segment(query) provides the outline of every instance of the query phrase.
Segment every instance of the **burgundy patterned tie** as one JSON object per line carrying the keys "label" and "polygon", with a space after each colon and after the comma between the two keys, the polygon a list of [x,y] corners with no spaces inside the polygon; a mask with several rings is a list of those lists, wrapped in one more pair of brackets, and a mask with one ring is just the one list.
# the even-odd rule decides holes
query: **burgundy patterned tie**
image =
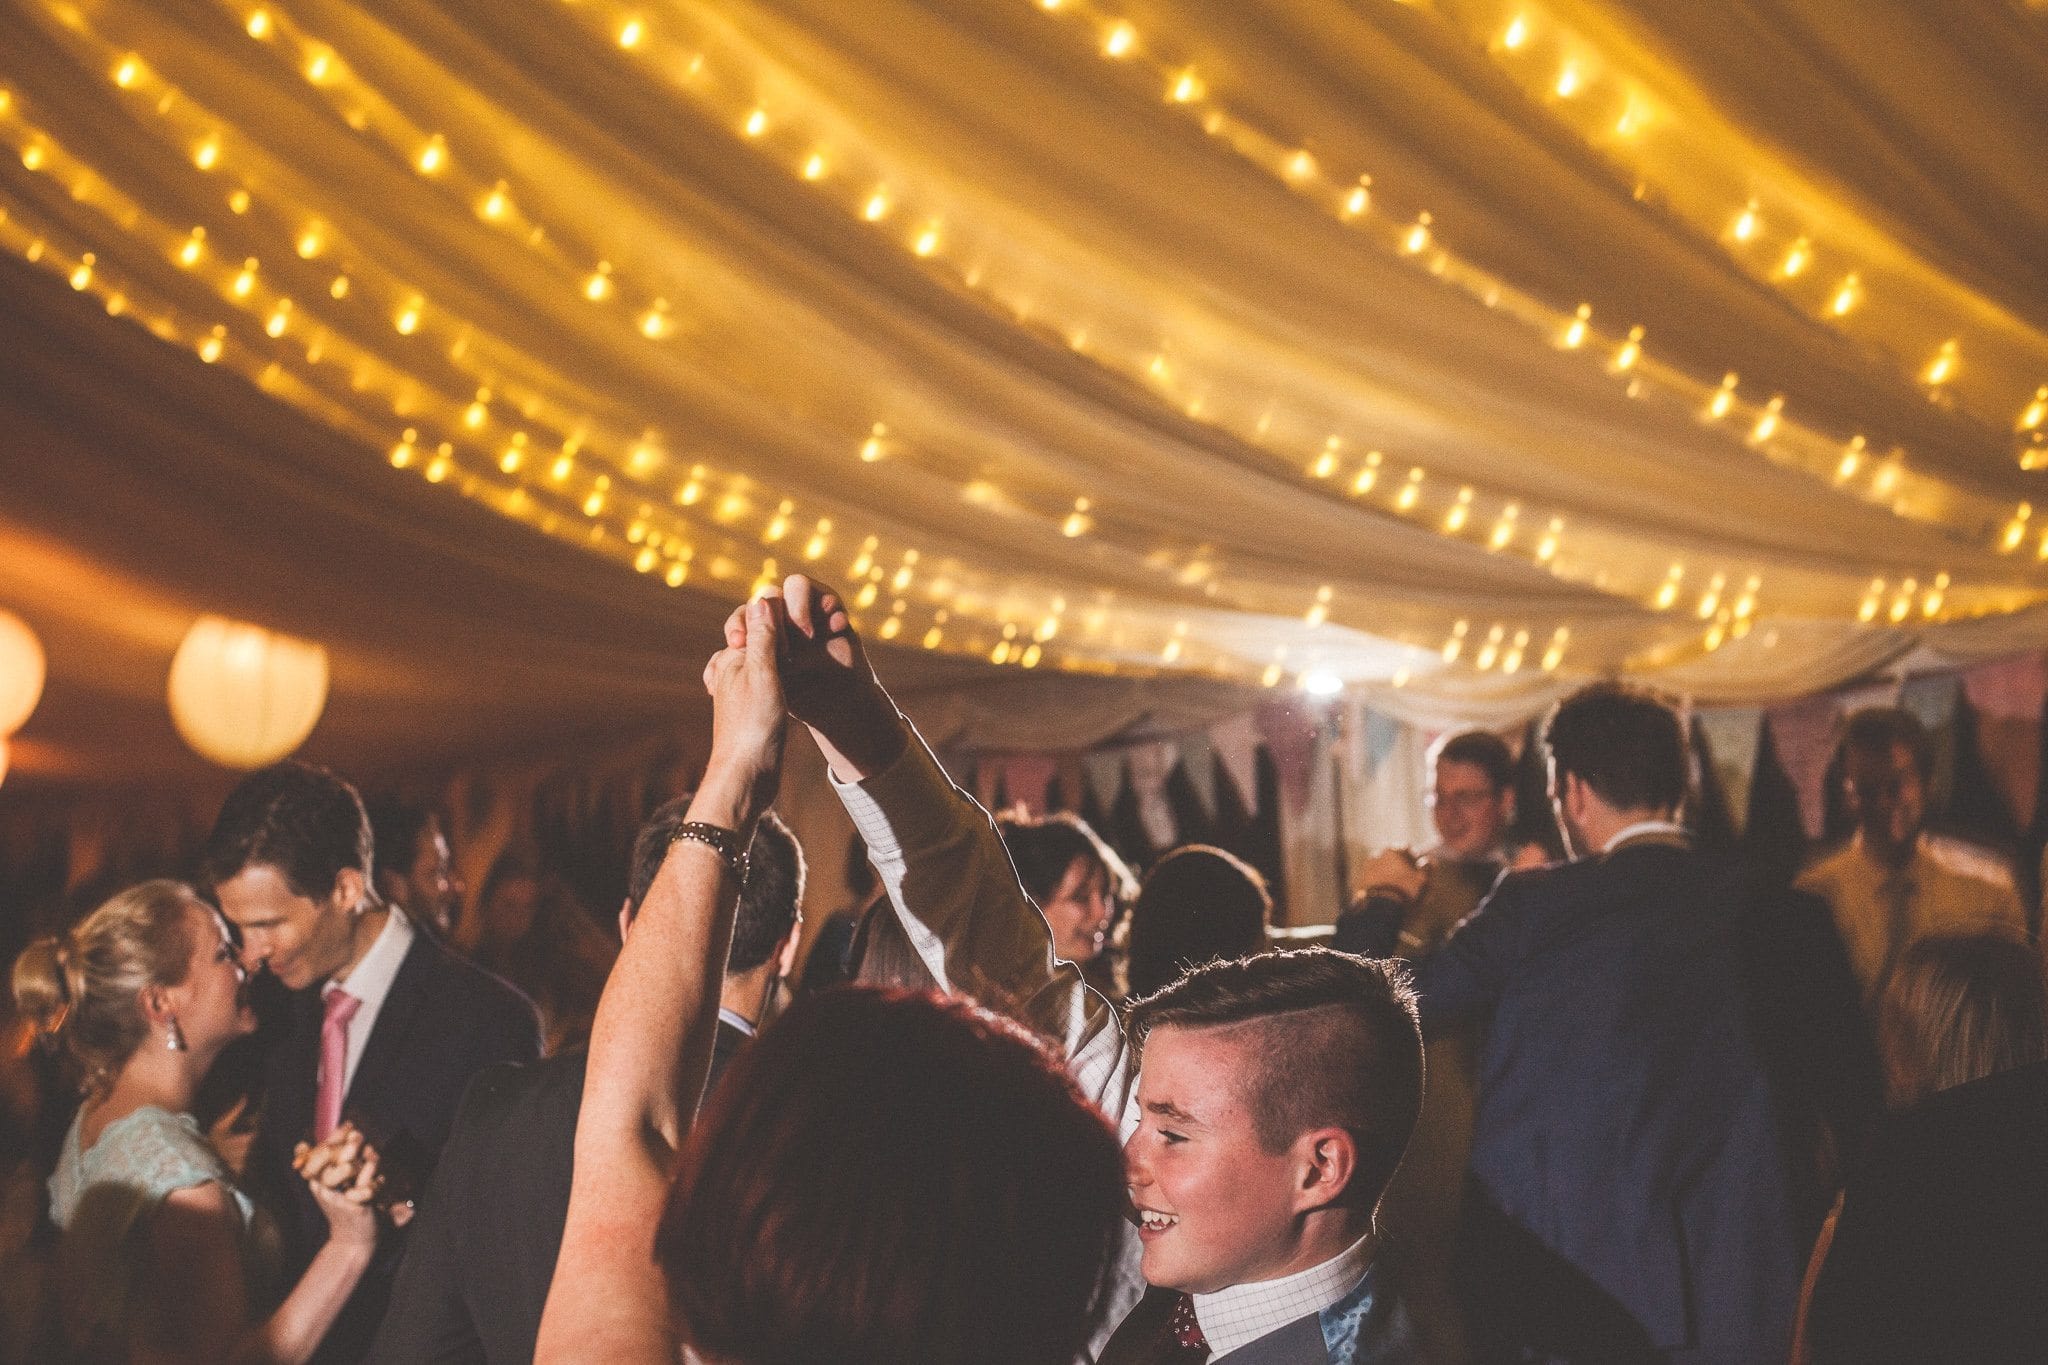
{"label": "burgundy patterned tie", "polygon": [[1210,1349],[1197,1318],[1191,1296],[1182,1293],[1175,1301],[1168,1320],[1168,1328],[1179,1350],[1171,1357],[1175,1365],[1201,1365],[1209,1359]]}

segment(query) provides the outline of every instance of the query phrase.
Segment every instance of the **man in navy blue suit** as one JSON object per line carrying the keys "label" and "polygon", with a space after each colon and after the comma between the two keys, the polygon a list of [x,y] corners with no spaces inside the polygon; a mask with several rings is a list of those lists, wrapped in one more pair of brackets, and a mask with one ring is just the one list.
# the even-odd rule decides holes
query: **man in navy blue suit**
{"label": "man in navy blue suit", "polygon": [[1674,710],[1644,691],[1598,683],[1561,702],[1545,728],[1551,797],[1574,861],[1508,876],[1435,954],[1415,968],[1425,1031],[1490,1013],[1482,1059],[1460,1275],[1483,1361],[1722,1363],[1740,1365],[1785,1358],[1801,1273],[1797,1206],[1781,1117],[1746,980],[1750,894],[1739,867],[1694,849],[1678,819],[1689,772],[1684,732]]}

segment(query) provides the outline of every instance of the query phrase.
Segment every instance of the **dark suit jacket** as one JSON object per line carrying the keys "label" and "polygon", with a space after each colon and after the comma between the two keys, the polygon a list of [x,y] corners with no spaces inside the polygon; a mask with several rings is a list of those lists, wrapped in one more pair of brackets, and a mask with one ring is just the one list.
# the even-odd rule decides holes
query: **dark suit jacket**
{"label": "dark suit jacket", "polygon": [[[450,1131],[460,1096],[477,1073],[495,1062],[532,1060],[539,1051],[538,1022],[531,1004],[513,988],[422,935],[416,933],[377,1017],[343,1105],[343,1116],[355,1122],[383,1154],[392,1178],[423,1191]],[[310,1136],[317,1081],[322,1006],[318,987],[297,993],[285,1035],[265,1062],[265,1104],[249,1154],[249,1182],[279,1220],[289,1284],[295,1282],[327,1237],[326,1219],[290,1163],[294,1144]],[[406,1235],[386,1233],[375,1259],[314,1358],[319,1362],[361,1361],[381,1319]]]}
{"label": "dark suit jacket", "polygon": [[2048,1106],[2048,1063],[2033,1064],[1948,1090],[1876,1124],[1864,1151],[1851,1164],[1835,1238],[1816,1285],[1808,1319],[1814,1365],[1963,1365],[2016,1365],[2048,1354]]}
{"label": "dark suit jacket", "polygon": [[[1415,966],[1425,1030],[1488,1012],[1471,1164],[1480,1206],[1503,1213],[1510,1236],[1487,1238],[1493,1261],[1468,1262],[1467,1273],[1480,1280],[1478,1309],[1504,1334],[1598,1321],[1620,1325],[1597,1344],[1541,1342],[1564,1359],[1612,1358],[1623,1349],[1738,1365],[1784,1358],[1799,1285],[1802,1247],[1779,1100],[1770,1081],[1745,974],[1751,892],[1733,865],[1682,846],[1646,839],[1597,858],[1509,875],[1437,953]],[[1516,1241],[1550,1266],[1516,1265],[1503,1253]],[[1556,1297],[1576,1285],[1585,1301],[1562,1313]]]}
{"label": "dark suit jacket", "polygon": [[[587,1065],[587,1049],[576,1048],[534,1064],[493,1066],[470,1085],[418,1219],[370,1359],[395,1365],[453,1365],[457,1362],[530,1363],[558,1253],[570,1195],[576,1126]],[[720,1020],[708,1083],[713,1087],[747,1035]]]}

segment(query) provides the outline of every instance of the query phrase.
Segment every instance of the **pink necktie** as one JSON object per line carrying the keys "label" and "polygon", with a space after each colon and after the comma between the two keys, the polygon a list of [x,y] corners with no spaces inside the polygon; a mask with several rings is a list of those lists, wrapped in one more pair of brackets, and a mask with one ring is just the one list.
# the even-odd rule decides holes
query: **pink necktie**
{"label": "pink necktie", "polygon": [[313,1133],[316,1142],[326,1138],[338,1124],[345,1090],[349,1023],[362,1002],[339,987],[325,992],[321,1040],[321,1051]]}

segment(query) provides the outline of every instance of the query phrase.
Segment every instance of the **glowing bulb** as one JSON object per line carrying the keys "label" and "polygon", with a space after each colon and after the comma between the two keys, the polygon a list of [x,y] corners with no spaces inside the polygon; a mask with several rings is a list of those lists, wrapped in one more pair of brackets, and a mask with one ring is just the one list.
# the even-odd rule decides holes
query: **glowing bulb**
{"label": "glowing bulb", "polygon": [[757,107],[750,112],[743,126],[743,130],[746,136],[750,138],[758,137],[767,130],[768,122],[768,117],[763,109]]}
{"label": "glowing bulb", "polygon": [[1398,509],[1406,512],[1414,507],[1419,497],[1420,487],[1425,472],[1419,467],[1413,467],[1409,472],[1407,480],[1396,495],[1395,504]]}
{"label": "glowing bulb", "polygon": [[1339,694],[1344,686],[1342,678],[1334,672],[1326,669],[1308,671],[1301,676],[1300,683],[1302,690],[1310,695],[1320,697],[1330,697]]}
{"label": "glowing bulb", "polygon": [[939,243],[939,225],[935,222],[926,226],[918,236],[913,247],[914,253],[920,257],[930,257],[936,250]]}
{"label": "glowing bulb", "polygon": [[408,428],[403,433],[401,439],[390,452],[389,459],[393,467],[403,469],[410,464],[416,454],[414,444],[418,438],[416,429]]}
{"label": "glowing bulb", "polygon": [[2007,526],[2000,542],[2001,551],[2010,552],[2017,548],[2027,531],[2027,524],[2031,515],[2031,505],[2022,501],[2016,510],[2014,518]]}
{"label": "glowing bulb", "polygon": [[1577,309],[1573,321],[1567,328],[1561,340],[1566,349],[1576,349],[1582,345],[1587,334],[1591,310],[1590,304],[1582,303]]}
{"label": "glowing bulb", "polygon": [[317,84],[325,81],[331,73],[332,65],[331,54],[323,49],[312,54],[305,69],[307,78]]}
{"label": "glowing bulb", "polygon": [[21,161],[25,168],[31,171],[39,170],[45,162],[47,154],[46,148],[39,142],[33,142],[24,148],[21,154]]}
{"label": "glowing bulb", "polygon": [[640,320],[640,330],[649,340],[658,340],[667,335],[670,327],[667,315],[669,305],[665,299],[657,298]]}
{"label": "glowing bulb", "polygon": [[1545,535],[1537,546],[1536,557],[1539,563],[1547,563],[1554,558],[1558,548],[1563,523],[1561,518],[1552,518],[1548,524]]}
{"label": "glowing bulb", "polygon": [[602,301],[610,295],[612,288],[610,277],[612,267],[608,261],[600,261],[596,269],[586,281],[583,292],[587,299],[594,302]]}
{"label": "glowing bulb", "polygon": [[822,154],[812,153],[803,165],[802,175],[805,180],[814,182],[820,179],[826,174],[827,164]]}
{"label": "glowing bulb", "polygon": [[507,184],[502,180],[497,182],[493,189],[481,202],[478,209],[479,215],[488,221],[495,222],[503,218],[508,209]]}
{"label": "glowing bulb", "polygon": [[1555,671],[1562,662],[1569,639],[1569,630],[1561,626],[1553,636],[1552,640],[1543,657],[1541,666],[1544,671],[1549,672]]}
{"label": "glowing bulb", "polygon": [[488,409],[489,389],[479,390],[477,397],[466,409],[462,419],[465,426],[472,430],[480,428],[488,418]]}
{"label": "glowing bulb", "polygon": [[251,38],[259,40],[265,39],[272,31],[272,21],[267,11],[259,9],[251,13],[246,24],[246,30]]}
{"label": "glowing bulb", "polygon": [[1298,182],[1308,179],[1315,173],[1316,165],[1314,157],[1305,148],[1297,151],[1286,161],[1283,172],[1288,179]]}
{"label": "glowing bulb", "polygon": [[221,153],[221,149],[218,139],[210,137],[199,145],[194,154],[194,163],[201,170],[210,170],[218,163]]}
{"label": "glowing bulb", "polygon": [[1925,381],[1931,385],[1941,385],[1953,377],[1957,363],[1957,340],[1951,339],[1943,343],[1935,358],[1929,365],[1924,375]]}
{"label": "glowing bulb", "polygon": [[117,67],[113,78],[118,87],[125,89],[132,87],[140,77],[141,69],[138,59],[130,55]]}
{"label": "glowing bulb", "polygon": [[1710,401],[1707,411],[1710,417],[1717,420],[1727,414],[1731,407],[1738,377],[1734,372],[1728,372]]}
{"label": "glowing bulb", "polygon": [[645,34],[645,26],[638,17],[630,17],[622,24],[617,35],[618,45],[625,50],[632,50],[639,45]]}
{"label": "glowing bulb", "polygon": [[1373,451],[1368,453],[1365,465],[1354,478],[1352,485],[1352,493],[1361,495],[1370,492],[1376,483],[1379,469],[1383,459],[1381,452]]}
{"label": "glowing bulb", "polygon": [[1577,93],[1581,85],[1581,76],[1575,63],[1568,62],[1561,70],[1555,86],[1556,94],[1561,98],[1570,98]]}
{"label": "glowing bulb", "polygon": [[436,456],[428,465],[424,471],[424,476],[429,482],[438,483],[445,480],[452,467],[451,448],[447,443],[443,443],[437,450]]}
{"label": "glowing bulb", "polygon": [[886,190],[877,188],[866,202],[861,213],[865,220],[871,222],[879,221],[889,212],[890,203]]}
{"label": "glowing bulb", "polygon": [[1077,538],[1089,531],[1092,521],[1088,514],[1091,505],[1089,499],[1081,497],[1076,499],[1072,510],[1061,523],[1061,534],[1067,538]]}
{"label": "glowing bulb", "polygon": [[1519,511],[1518,506],[1511,504],[1504,509],[1492,532],[1489,537],[1488,546],[1490,550],[1498,551],[1506,547],[1513,537],[1515,526]]}
{"label": "glowing bulb", "polygon": [[1751,200],[1735,220],[1731,229],[1731,235],[1739,242],[1747,242],[1755,236],[1759,226],[1758,205],[1755,200]]}
{"label": "glowing bulb", "polygon": [[1759,444],[1768,441],[1777,430],[1784,401],[1783,396],[1775,396],[1769,400],[1764,412],[1759,416],[1751,435],[1752,442]]}
{"label": "glowing bulb", "polygon": [[1192,70],[1186,70],[1178,74],[1169,92],[1169,99],[1176,103],[1190,103],[1200,98],[1204,92],[1203,84]]}
{"label": "glowing bulb", "polygon": [[1526,43],[1529,33],[1529,25],[1526,16],[1517,14],[1510,22],[1502,36],[1502,46],[1509,51],[1519,50]]}
{"label": "glowing bulb", "polygon": [[499,466],[502,472],[509,475],[517,472],[523,462],[526,439],[525,433],[515,433],[511,442],[500,455]]}
{"label": "glowing bulb", "polygon": [[1634,326],[1629,331],[1627,340],[1617,352],[1612,367],[1616,373],[1626,372],[1637,363],[1641,355],[1641,344],[1644,333],[1643,326]]}
{"label": "glowing bulb", "polygon": [[1313,461],[1309,471],[1312,476],[1319,479],[1329,478],[1334,472],[1337,464],[1337,456],[1333,451],[1326,449]]}
{"label": "glowing bulb", "polygon": [[1860,298],[1861,290],[1859,277],[1855,274],[1850,274],[1843,279],[1831,301],[1830,310],[1836,316],[1846,315],[1856,305]]}
{"label": "glowing bulb", "polygon": [[273,338],[280,338],[288,328],[290,315],[293,305],[289,299],[280,299],[266,324],[266,333]]}
{"label": "glowing bulb", "polygon": [[1780,267],[1780,273],[1787,278],[1795,277],[1803,272],[1811,260],[1811,250],[1808,238],[1801,236],[1793,243]]}
{"label": "glowing bulb", "polygon": [[246,298],[252,291],[258,266],[256,258],[249,258],[244,261],[244,266],[232,282],[231,291],[236,298]]}
{"label": "glowing bulb", "polygon": [[395,330],[401,335],[410,337],[417,329],[421,320],[422,303],[416,296],[400,312],[394,320]]}
{"label": "glowing bulb", "polygon": [[665,582],[672,588],[680,587],[687,578],[688,567],[685,563],[678,562],[671,564],[664,576]]}
{"label": "glowing bulb", "polygon": [[1462,529],[1469,518],[1471,502],[1474,496],[1474,490],[1469,487],[1464,487],[1459,490],[1456,500],[1446,516],[1444,526],[1446,532],[1455,533]]}
{"label": "glowing bulb", "polygon": [[1853,477],[1861,463],[1866,445],[1866,438],[1860,434],[1853,437],[1846,446],[1836,470],[1836,482],[1844,482]]}
{"label": "glowing bulb", "polygon": [[1111,27],[1104,39],[1103,50],[1106,56],[1113,58],[1121,58],[1127,56],[1134,50],[1137,36],[1134,29],[1129,23],[1120,21]]}
{"label": "glowing bulb", "polygon": [[1432,219],[1430,214],[1426,211],[1419,214],[1415,223],[1403,238],[1403,249],[1409,254],[1418,254],[1427,249],[1431,239],[1430,226]]}
{"label": "glowing bulb", "polygon": [[297,254],[303,259],[312,259],[320,253],[324,246],[324,239],[318,224],[308,226],[301,234],[296,245]]}
{"label": "glowing bulb", "polygon": [[1361,176],[1359,183],[1348,192],[1343,203],[1343,210],[1346,217],[1355,218],[1367,212],[1371,204],[1370,187],[1370,176]]}
{"label": "glowing bulb", "polygon": [[2023,411],[2016,424],[2016,430],[2025,431],[2040,427],[2044,419],[2048,417],[2048,384],[2037,388],[2033,399]]}
{"label": "glowing bulb", "polygon": [[422,149],[417,160],[417,166],[421,173],[431,175],[438,173],[444,167],[447,157],[447,151],[445,139],[442,134],[436,133],[430,137]]}
{"label": "glowing bulb", "polygon": [[872,463],[881,459],[885,453],[886,424],[878,421],[872,426],[870,435],[865,439],[860,448],[859,454],[862,461]]}
{"label": "glowing bulb", "polygon": [[332,282],[329,289],[330,296],[338,301],[346,298],[350,290],[350,282],[347,276],[338,274]]}
{"label": "glowing bulb", "polygon": [[74,291],[82,291],[89,286],[96,261],[95,253],[87,252],[82,255],[80,263],[70,274],[69,282]]}
{"label": "glowing bulb", "polygon": [[926,631],[921,641],[922,647],[928,650],[936,649],[941,642],[943,637],[942,629],[935,624]]}

